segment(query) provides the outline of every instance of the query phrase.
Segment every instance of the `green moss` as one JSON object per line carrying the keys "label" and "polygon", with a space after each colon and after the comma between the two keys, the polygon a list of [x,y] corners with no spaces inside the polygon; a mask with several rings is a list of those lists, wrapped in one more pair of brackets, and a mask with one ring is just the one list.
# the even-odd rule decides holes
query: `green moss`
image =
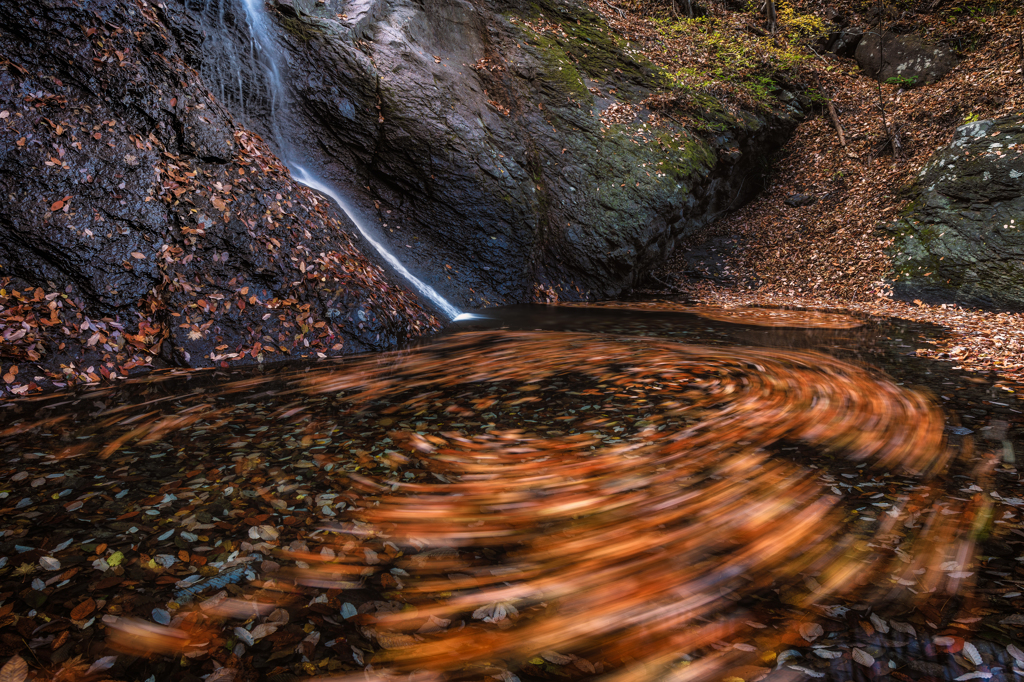
{"label": "green moss", "polygon": [[707,57],[706,65],[699,68],[686,68],[669,75],[673,85],[680,90],[698,91],[729,90],[743,94],[753,103],[765,107],[774,104],[780,75],[789,72],[808,56],[797,45],[764,37],[751,36],[720,29],[718,20],[710,18],[686,19],[673,19],[663,18],[654,20],[666,44],[685,42]]}
{"label": "green moss", "polygon": [[712,167],[716,161],[715,151],[706,142],[687,136],[674,136],[667,134],[660,134],[657,138],[659,145],[666,150],[662,163],[658,164],[658,169],[669,174],[676,182],[691,182],[694,175]]}
{"label": "green moss", "polygon": [[899,281],[909,281],[952,289],[956,289],[964,285],[963,277],[956,268],[949,268],[949,262],[943,262],[932,248],[940,241],[947,229],[944,225],[930,225],[917,222],[908,217],[897,222],[883,226],[885,231],[894,236],[894,241],[888,252],[892,258],[894,273],[899,275]]}
{"label": "green moss", "polygon": [[315,24],[306,22],[294,17],[290,17],[279,13],[277,20],[280,26],[291,35],[303,42],[309,42],[324,35],[324,30]]}
{"label": "green moss", "polygon": [[593,99],[573,61],[568,58],[560,41],[554,39],[544,34],[533,34],[530,44],[536,49],[536,53],[541,59],[545,66],[544,72],[538,76],[542,82],[551,86],[555,101],[559,99],[558,95],[562,93],[568,94],[575,99],[587,103],[592,103]]}
{"label": "green moss", "polygon": [[[539,0],[531,4],[528,12],[508,15],[524,35],[524,40],[547,67],[542,77],[583,101],[593,101],[583,81],[584,76],[599,82],[611,83],[619,89],[618,98],[628,100],[637,88],[650,89],[666,85],[668,80],[660,69],[645,59],[634,57],[629,43],[614,33],[601,17],[582,5],[563,5],[547,0]],[[526,25],[525,21],[556,25],[559,31],[535,31]]]}

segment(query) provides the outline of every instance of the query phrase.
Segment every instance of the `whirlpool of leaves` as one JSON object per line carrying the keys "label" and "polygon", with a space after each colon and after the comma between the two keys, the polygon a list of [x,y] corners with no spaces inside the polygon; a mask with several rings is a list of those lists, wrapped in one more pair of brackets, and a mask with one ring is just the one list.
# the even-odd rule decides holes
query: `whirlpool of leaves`
{"label": "whirlpool of leaves", "polygon": [[[785,673],[837,679],[1010,679],[1022,665],[1014,592],[979,575],[979,564],[1000,568],[977,545],[1019,527],[1008,466],[983,453],[930,397],[862,364],[813,349],[739,345],[726,337],[789,326],[788,334],[864,334],[872,321],[811,311],[690,310],[666,302],[631,307],[682,316],[666,326],[629,318],[648,334],[489,330],[456,333],[411,350],[233,378],[212,372],[156,375],[114,388],[37,399],[10,406],[3,437],[0,641],[12,679],[284,679],[411,676],[416,679],[759,679]],[[1012,563],[998,577],[1013,584]]]}

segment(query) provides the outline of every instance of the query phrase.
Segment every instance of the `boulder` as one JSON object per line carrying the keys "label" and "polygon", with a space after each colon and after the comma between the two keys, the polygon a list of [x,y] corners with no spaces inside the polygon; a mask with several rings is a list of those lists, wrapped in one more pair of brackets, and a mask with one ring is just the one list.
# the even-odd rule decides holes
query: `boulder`
{"label": "boulder", "polygon": [[825,9],[823,13],[825,17],[829,22],[838,27],[842,27],[847,25],[849,21],[847,15],[833,8],[830,7]]}
{"label": "boulder", "polygon": [[835,39],[830,45],[829,50],[838,56],[848,58],[853,58],[864,35],[864,29],[857,27],[850,27],[844,29],[838,33]]}
{"label": "boulder", "polygon": [[895,290],[901,297],[1014,309],[1024,308],[1024,140],[1024,116],[1013,116],[994,120],[979,121],[959,127],[951,144],[937,151],[921,171],[913,190],[913,203],[899,220],[885,227],[893,234],[892,254],[894,265]]}
{"label": "boulder", "polygon": [[860,68],[871,77],[883,82],[894,80],[907,88],[936,82],[956,66],[957,60],[949,47],[931,42],[916,34],[900,35],[890,32],[869,31],[858,41],[854,54]]}
{"label": "boulder", "polygon": [[817,202],[817,198],[811,195],[797,193],[791,195],[784,200],[785,205],[792,207],[803,207],[812,205]]}

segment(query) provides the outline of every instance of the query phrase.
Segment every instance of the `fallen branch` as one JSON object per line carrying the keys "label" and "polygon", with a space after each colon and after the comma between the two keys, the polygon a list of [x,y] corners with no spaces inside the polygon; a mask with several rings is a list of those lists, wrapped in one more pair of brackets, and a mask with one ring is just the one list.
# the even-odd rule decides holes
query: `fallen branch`
{"label": "fallen branch", "polygon": [[620,17],[624,19],[626,15],[625,11],[613,5],[607,0],[603,0],[604,4],[618,13]]}
{"label": "fallen branch", "polygon": [[830,99],[828,102],[828,109],[830,116],[838,134],[841,146],[846,148],[846,142],[844,132],[839,120],[833,104]]}

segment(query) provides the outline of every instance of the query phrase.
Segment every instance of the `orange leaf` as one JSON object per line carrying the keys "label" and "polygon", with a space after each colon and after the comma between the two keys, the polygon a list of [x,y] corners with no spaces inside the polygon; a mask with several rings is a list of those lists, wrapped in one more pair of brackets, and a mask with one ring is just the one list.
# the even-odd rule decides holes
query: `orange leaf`
{"label": "orange leaf", "polygon": [[57,639],[52,642],[51,647],[52,650],[57,650],[66,643],[70,636],[70,631],[66,630],[60,634]]}
{"label": "orange leaf", "polygon": [[54,212],[58,211],[64,207],[64,200],[58,200],[51,205],[50,210]]}
{"label": "orange leaf", "polygon": [[89,598],[78,604],[72,611],[70,615],[73,620],[81,620],[92,614],[96,609],[96,603],[94,599]]}

